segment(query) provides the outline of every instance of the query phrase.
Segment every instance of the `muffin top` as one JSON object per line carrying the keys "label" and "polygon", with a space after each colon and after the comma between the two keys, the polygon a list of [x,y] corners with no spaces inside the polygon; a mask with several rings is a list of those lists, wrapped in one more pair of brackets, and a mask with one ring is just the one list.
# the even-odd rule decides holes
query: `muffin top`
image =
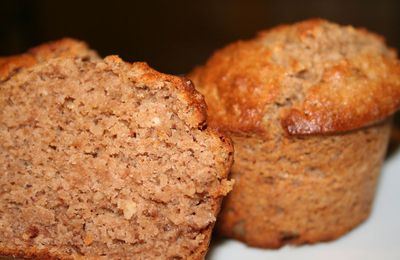
{"label": "muffin top", "polygon": [[387,48],[383,38],[364,29],[357,29],[351,26],[343,26],[320,19],[313,19],[291,25],[282,25],[271,30],[260,32],[254,39],[235,42],[214,53],[204,66],[195,69],[189,76],[205,96],[209,109],[209,116],[212,123],[226,130],[240,132],[266,132],[275,126],[292,135],[299,135],[331,133],[356,129],[385,119],[400,107],[400,64],[393,49]]}
{"label": "muffin top", "polygon": [[16,73],[22,69],[31,67],[36,64],[47,60],[51,58],[64,57],[79,57],[83,59],[100,59],[96,52],[88,47],[86,43],[81,41],[70,38],[64,38],[62,39],[46,43],[30,49],[25,53],[17,55],[4,57],[0,57],[0,83],[6,81]]}

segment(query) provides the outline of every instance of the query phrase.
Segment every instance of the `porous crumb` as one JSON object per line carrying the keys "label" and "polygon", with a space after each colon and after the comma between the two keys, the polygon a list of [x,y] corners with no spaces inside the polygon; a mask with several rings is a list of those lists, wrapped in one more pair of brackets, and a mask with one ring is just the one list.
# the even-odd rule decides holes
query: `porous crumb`
{"label": "porous crumb", "polygon": [[127,64],[114,55],[102,60],[92,60],[70,57],[56,57],[25,68],[14,74],[0,85],[0,200],[0,254],[39,258],[88,259],[99,257],[106,259],[202,259],[205,254],[222,197],[228,192],[230,183],[226,180],[232,157],[231,143],[213,130],[203,128],[205,120],[204,102],[201,96],[183,79],[158,73],[142,63]]}

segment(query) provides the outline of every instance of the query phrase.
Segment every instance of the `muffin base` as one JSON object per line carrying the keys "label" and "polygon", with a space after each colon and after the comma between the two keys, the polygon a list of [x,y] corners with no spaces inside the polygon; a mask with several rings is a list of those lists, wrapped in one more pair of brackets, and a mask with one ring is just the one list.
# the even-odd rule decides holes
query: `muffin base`
{"label": "muffin base", "polygon": [[369,216],[381,167],[385,154],[390,132],[391,120],[378,124],[349,132],[338,134],[302,137],[276,136],[272,137],[248,136],[237,134],[231,134],[235,147],[235,160],[231,176],[235,181],[234,189],[224,201],[217,228],[221,235],[238,239],[251,246],[266,248],[278,248],[286,244],[296,244],[313,243],[336,239],[361,223]]}

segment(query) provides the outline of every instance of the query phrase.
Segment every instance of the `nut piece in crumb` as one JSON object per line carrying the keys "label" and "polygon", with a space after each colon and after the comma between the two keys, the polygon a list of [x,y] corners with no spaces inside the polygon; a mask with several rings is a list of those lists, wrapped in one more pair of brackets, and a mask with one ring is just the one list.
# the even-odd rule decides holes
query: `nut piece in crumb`
{"label": "nut piece in crumb", "polygon": [[25,240],[27,240],[35,238],[39,235],[39,230],[38,228],[34,226],[30,226],[26,231],[27,232],[23,233],[22,238]]}
{"label": "nut piece in crumb", "polygon": [[131,200],[127,199],[120,199],[119,201],[118,199],[118,203],[117,207],[123,211],[123,214],[126,219],[130,220],[135,213],[136,215],[137,209],[137,204]]}
{"label": "nut piece in crumb", "polygon": [[84,240],[85,245],[90,245],[94,242],[94,238],[93,235],[89,234],[86,234],[84,237],[83,242]]}

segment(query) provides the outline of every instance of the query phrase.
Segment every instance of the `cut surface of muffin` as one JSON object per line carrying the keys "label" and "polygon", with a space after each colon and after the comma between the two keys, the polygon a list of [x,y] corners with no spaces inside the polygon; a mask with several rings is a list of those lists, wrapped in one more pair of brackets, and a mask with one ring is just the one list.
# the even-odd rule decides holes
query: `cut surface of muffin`
{"label": "cut surface of muffin", "polygon": [[211,232],[222,197],[229,191],[231,186],[227,178],[232,156],[232,147],[228,140],[206,127],[205,105],[202,97],[194,89],[188,80],[155,72],[143,63],[127,64],[114,55],[103,59],[88,59],[72,55],[62,56],[57,55],[21,69],[0,84],[0,254],[39,258],[84,259],[98,258],[115,259],[202,259],[207,249]]}

